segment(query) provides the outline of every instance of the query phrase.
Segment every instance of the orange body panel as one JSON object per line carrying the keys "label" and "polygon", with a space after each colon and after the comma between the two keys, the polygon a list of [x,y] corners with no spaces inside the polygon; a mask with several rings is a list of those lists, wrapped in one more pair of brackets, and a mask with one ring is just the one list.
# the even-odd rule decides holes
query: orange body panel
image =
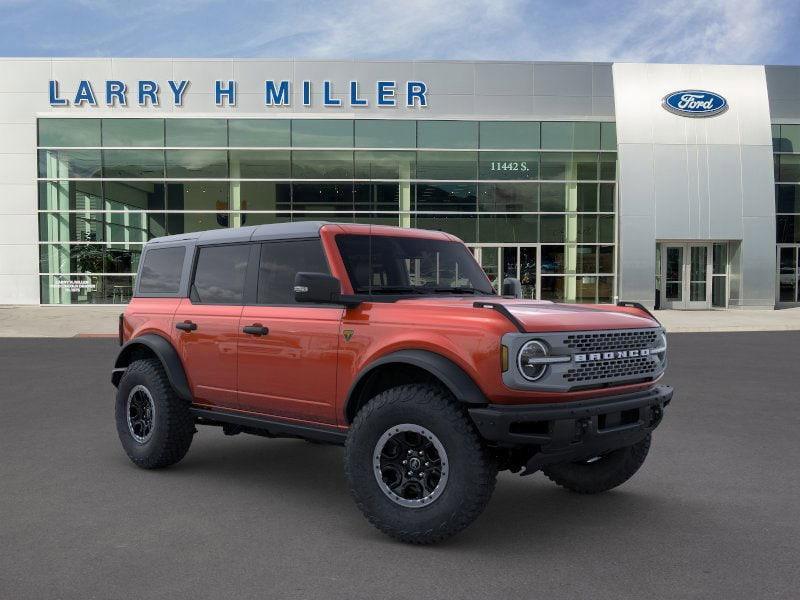
{"label": "orange body panel", "polygon": [[[657,322],[637,308],[581,305],[572,306],[489,297],[452,296],[411,298],[390,302],[364,302],[349,310],[336,306],[222,306],[194,304],[188,299],[133,298],[125,313],[123,338],[127,340],[146,333],[156,333],[170,340],[180,355],[196,404],[274,416],[304,422],[347,426],[343,412],[352,386],[361,372],[376,360],[397,350],[414,349],[431,351],[448,358],[472,378],[491,404],[523,404],[573,401],[653,387],[656,382],[565,393],[520,391],[509,388],[502,381],[500,340],[505,333],[517,331],[514,324],[497,310],[472,307],[475,300],[502,302],[528,332],[573,331],[657,327]],[[367,233],[367,226],[326,225],[319,231],[332,274],[341,280],[343,294],[354,293],[336,245],[336,234]],[[450,234],[374,226],[370,234],[456,240]],[[254,336],[241,333],[244,326],[259,324],[270,329],[266,336]],[[187,319],[197,324],[197,330],[183,333],[174,326]]]}

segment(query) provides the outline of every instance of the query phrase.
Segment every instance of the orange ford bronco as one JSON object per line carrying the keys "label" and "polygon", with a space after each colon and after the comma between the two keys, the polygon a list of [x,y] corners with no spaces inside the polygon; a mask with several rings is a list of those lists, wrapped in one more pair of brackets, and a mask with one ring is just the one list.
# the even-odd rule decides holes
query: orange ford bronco
{"label": "orange ford bronco", "polygon": [[292,437],[344,445],[345,472],[356,503],[373,525],[397,539],[418,544],[440,541],[467,527],[482,511],[492,495],[498,469],[529,474],[540,470],[554,482],[577,493],[598,493],[622,484],[640,468],[673,390],[658,383],[666,367],[666,336],[656,319],[640,305],[569,305],[519,299],[519,281],[503,281],[501,297],[462,241],[446,233],[380,226],[298,222],[212,231],[159,238],[145,244],[133,299],[120,319],[120,350],[111,379],[117,388],[116,425],[124,449],[133,462],[143,468],[161,468],[182,460],[199,425],[220,427],[225,434],[251,433],[268,437]]}

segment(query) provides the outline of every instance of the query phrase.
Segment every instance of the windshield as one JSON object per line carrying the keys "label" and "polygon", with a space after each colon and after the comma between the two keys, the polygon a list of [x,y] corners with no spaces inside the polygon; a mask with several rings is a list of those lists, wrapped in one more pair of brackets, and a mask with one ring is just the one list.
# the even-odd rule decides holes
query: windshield
{"label": "windshield", "polygon": [[355,294],[494,294],[493,290],[487,278],[467,248],[460,242],[408,237],[356,235],[338,235],[336,241]]}

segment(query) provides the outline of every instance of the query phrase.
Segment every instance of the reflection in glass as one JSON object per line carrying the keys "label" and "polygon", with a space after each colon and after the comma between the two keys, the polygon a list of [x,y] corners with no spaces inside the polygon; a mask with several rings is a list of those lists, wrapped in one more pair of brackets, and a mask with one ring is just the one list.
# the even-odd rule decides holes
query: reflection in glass
{"label": "reflection in glass", "polygon": [[483,212],[537,212],[539,204],[538,197],[539,183],[481,183],[479,187],[479,204],[478,209]]}
{"label": "reflection in glass", "polygon": [[228,124],[229,145],[233,148],[242,147],[290,147],[290,121],[279,119],[229,119]]}
{"label": "reflection in glass", "polygon": [[223,147],[228,145],[227,126],[227,121],[223,119],[199,119],[195,118],[183,119],[165,119],[166,141],[166,146],[171,147]]}
{"label": "reflection in glass", "polygon": [[291,137],[293,147],[321,147],[336,148],[340,147],[353,148],[354,125],[352,120],[320,119],[294,119],[292,123]]}
{"label": "reflection in glass", "polygon": [[473,121],[424,121],[417,121],[418,148],[474,149],[478,147],[478,123]]}
{"label": "reflection in glass", "polygon": [[416,148],[416,122],[412,120],[356,119],[355,124],[355,146],[359,148]]}
{"label": "reflection in glass", "polygon": [[355,179],[386,179],[397,180],[402,179],[406,180],[415,178],[416,153],[400,151],[355,151]]}
{"label": "reflection in glass", "polygon": [[113,178],[148,178],[152,179],[163,178],[165,170],[164,163],[165,159],[163,150],[103,150],[103,169],[104,177]]}
{"label": "reflection in glass", "polygon": [[415,184],[416,192],[416,211],[441,211],[464,212],[475,212],[477,207],[476,184],[465,183],[423,184]]}
{"label": "reflection in glass", "polygon": [[292,176],[297,179],[353,179],[353,151],[292,151]]}
{"label": "reflection in glass", "polygon": [[100,119],[71,118],[67,119],[55,118],[43,118],[38,120],[38,145],[46,147],[100,147]]}
{"label": "reflection in glass", "polygon": [[417,155],[417,178],[424,180],[474,180],[477,176],[478,157],[476,152],[450,152],[420,151]]}
{"label": "reflection in glass", "polygon": [[106,147],[163,147],[165,139],[164,119],[113,118],[102,120],[102,145]]}
{"label": "reflection in glass", "polygon": [[540,145],[540,122],[519,122],[485,121],[480,123],[480,147],[492,149],[538,149]]}
{"label": "reflection in glass", "polygon": [[227,152],[223,150],[166,150],[166,169],[168,178],[228,178]]}
{"label": "reflection in glass", "polygon": [[78,178],[99,178],[101,174],[101,163],[100,150],[40,150],[38,156],[38,176],[53,179]]}
{"label": "reflection in glass", "polygon": [[231,150],[229,154],[229,160],[230,178],[235,179],[289,179],[291,175],[291,168],[290,151],[286,150]]}

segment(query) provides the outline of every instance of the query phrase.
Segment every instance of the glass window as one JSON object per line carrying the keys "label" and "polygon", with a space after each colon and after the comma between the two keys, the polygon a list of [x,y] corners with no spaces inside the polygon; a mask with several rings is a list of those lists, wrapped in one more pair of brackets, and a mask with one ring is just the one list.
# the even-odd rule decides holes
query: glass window
{"label": "glass window", "polygon": [[223,119],[194,119],[171,118],[166,120],[166,146],[171,147],[223,147],[228,145],[227,128],[227,122]]}
{"label": "glass window", "polygon": [[186,250],[184,246],[168,248],[151,248],[145,254],[140,275],[138,281],[138,293],[145,294],[176,294],[179,289],[180,282]]}
{"label": "glass window", "polygon": [[[112,213],[88,211],[84,212],[39,212],[39,229],[40,241],[47,242],[71,241],[80,242],[93,242],[102,241],[136,243],[143,243],[154,237],[164,234],[163,223],[163,214],[156,214],[141,212]],[[154,221],[155,217],[159,217],[160,223]],[[151,230],[151,225],[155,225],[155,231]]]}
{"label": "glass window", "polygon": [[600,148],[601,136],[601,124],[597,122],[574,122],[574,135],[573,148],[577,150],[592,150]]}
{"label": "glass window", "polygon": [[93,243],[65,243],[48,243],[39,245],[39,268],[41,273],[134,273],[137,269],[142,248],[141,244],[128,244],[112,245]]}
{"label": "glass window", "polygon": [[598,217],[597,241],[601,243],[612,243],[615,241],[614,236],[614,215],[602,215]]}
{"label": "glass window", "polygon": [[477,176],[478,157],[476,152],[451,152],[421,151],[417,154],[417,178],[425,180],[474,180]]}
{"label": "glass window", "polygon": [[550,274],[553,273],[565,273],[565,246],[561,245],[553,246],[544,244],[541,248],[541,272]]}
{"label": "glass window", "polygon": [[337,235],[336,242],[352,286],[356,293],[378,294],[382,293],[397,294],[420,292],[439,293],[451,293],[456,288],[467,288],[491,294],[491,286],[470,252],[460,243],[440,240],[376,235]]}
{"label": "glass window", "polygon": [[617,144],[616,127],[615,123],[603,122],[605,123],[601,123],[601,150],[617,151]]}
{"label": "glass window", "polygon": [[560,153],[548,152],[541,154],[541,163],[540,167],[541,171],[541,179],[546,180],[561,180],[574,179],[572,157],[571,153]]}
{"label": "glass window", "polygon": [[598,179],[598,155],[594,153],[576,153],[572,156],[575,163],[575,178],[579,180],[588,180],[593,181]]}
{"label": "glass window", "polygon": [[43,275],[40,279],[41,302],[45,304],[123,304],[129,302],[132,294],[133,279],[132,275]]}
{"label": "glass window", "polygon": [[[402,193],[408,196],[406,206],[410,209],[410,198],[412,190],[410,184],[376,183],[356,184],[354,192],[354,208],[358,211],[385,211],[398,212],[400,208],[400,197]],[[398,216],[386,217],[382,215],[375,215],[376,218],[392,218],[394,226],[398,224]]]}
{"label": "glass window", "polygon": [[67,119],[52,119],[46,118],[38,120],[38,142],[40,146],[51,147],[100,147],[100,119],[71,118]]}
{"label": "glass window", "polygon": [[38,176],[55,179],[76,178],[100,178],[101,166],[100,150],[40,150],[38,156]]}
{"label": "glass window", "polygon": [[597,237],[598,217],[595,215],[586,215],[580,214],[577,219],[577,242],[594,243],[598,241]]}
{"label": "glass window", "polygon": [[453,184],[416,184],[416,194],[415,211],[432,211],[437,212],[441,211],[456,212],[475,212],[477,208],[477,192],[475,184],[461,183]]}
{"label": "glass window", "polygon": [[541,300],[562,301],[565,299],[564,294],[564,276],[543,276],[541,279]]}
{"label": "glass window", "polygon": [[477,218],[473,215],[462,215],[447,213],[440,214],[418,214],[413,216],[411,226],[416,228],[436,231],[440,231],[454,235],[464,242],[473,242],[477,241]]}
{"label": "glass window", "polygon": [[780,133],[780,125],[773,124],[771,127],[771,131],[773,147],[774,152],[781,152]]}
{"label": "glass window", "polygon": [[800,186],[796,185],[791,185],[781,184],[776,186],[776,213],[800,213]]}
{"label": "glass window", "polygon": [[[287,182],[244,181],[244,182],[232,184],[234,191],[238,186],[239,204],[239,209],[245,211],[288,211],[291,207],[291,184]],[[235,204],[230,207],[236,211]],[[256,224],[250,220],[247,224]],[[235,194],[233,198],[235,203]],[[247,217],[251,219],[256,217]]]}
{"label": "glass window", "polygon": [[292,147],[310,147],[353,148],[353,120],[299,119],[294,119],[291,126]]}
{"label": "glass window", "polygon": [[599,246],[598,267],[598,272],[603,273],[613,273],[614,269],[614,246]]}
{"label": "glass window", "polygon": [[604,277],[598,277],[598,295],[597,302],[602,303],[611,303],[613,299],[613,294],[614,278],[606,276]]}
{"label": "glass window", "polygon": [[250,244],[228,244],[219,246],[203,247],[199,248],[191,294],[192,301],[207,304],[243,304],[243,298],[245,278],[250,250]]}
{"label": "glass window", "polygon": [[258,283],[258,304],[272,304],[283,305],[295,303],[294,287],[295,277],[298,272],[322,273],[329,274],[329,268],[319,240],[283,241],[279,243],[262,243]]}
{"label": "glass window", "polygon": [[478,123],[473,121],[417,121],[418,148],[438,148],[471,149],[478,147]]}
{"label": "glass window", "polygon": [[713,275],[727,275],[727,243],[715,243],[713,246]]}
{"label": "glass window", "polygon": [[110,147],[164,147],[164,119],[115,118],[115,119],[102,119],[102,138],[103,146]]}
{"label": "glass window", "polygon": [[542,242],[563,243],[566,239],[566,228],[567,218],[563,215],[542,215],[540,218],[540,237]]}
{"label": "glass window", "polygon": [[614,192],[615,184],[607,183],[601,183],[599,186],[599,210],[602,212],[614,212]]}
{"label": "glass window", "polygon": [[800,216],[777,215],[776,220],[776,243],[796,243],[800,242]]}
{"label": "glass window", "polygon": [[340,210],[353,212],[353,184],[331,183],[294,183],[292,187],[292,210],[311,211],[327,211],[332,212]]}
{"label": "glass window", "polygon": [[212,182],[192,181],[190,182],[171,182],[167,184],[167,210],[172,211],[229,211],[229,198],[230,184],[226,182]]}
{"label": "glass window", "polygon": [[287,179],[291,177],[291,163],[289,150],[230,150],[229,155],[229,164],[230,178],[235,179]]}
{"label": "glass window", "polygon": [[600,153],[600,180],[612,181],[616,180],[616,161],[617,157],[616,153]]}
{"label": "glass window", "polygon": [[538,149],[540,145],[540,122],[493,122],[485,121],[480,123],[480,147],[495,149]]}
{"label": "glass window", "polygon": [[598,208],[598,193],[597,184],[585,183],[577,183],[577,210],[580,212],[597,212]]}
{"label": "glass window", "polygon": [[140,181],[132,181],[128,182],[103,182],[105,209],[110,210],[165,210],[165,193],[166,189],[165,184]]}
{"label": "glass window", "polygon": [[780,138],[781,146],[780,151],[785,152],[800,152],[800,125],[780,125]]}
{"label": "glass window", "polygon": [[103,172],[105,177],[114,178],[164,178],[164,152],[160,150],[103,150]]}
{"label": "glass window", "polygon": [[232,119],[228,121],[230,147],[281,147],[285,148],[290,146],[290,119]]}
{"label": "glass window", "polygon": [[784,154],[776,157],[779,161],[778,181],[783,182],[800,182],[800,155],[790,155]]}
{"label": "glass window", "polygon": [[353,151],[292,151],[292,176],[296,179],[353,179]]}
{"label": "glass window", "polygon": [[355,124],[355,146],[359,148],[416,148],[416,122],[412,120],[366,120],[356,119]]}
{"label": "glass window", "polygon": [[560,183],[542,183],[540,186],[540,210],[543,212],[566,212],[566,197],[567,185]]}
{"label": "glass window", "polygon": [[223,150],[166,150],[166,172],[168,178],[228,178],[227,152]]}
{"label": "glass window", "polygon": [[99,210],[103,208],[101,183],[97,181],[49,181],[39,183],[39,208],[43,210]]}
{"label": "glass window", "polygon": [[535,152],[480,152],[479,175],[480,179],[499,180],[509,179],[514,180],[534,180],[539,178],[539,154]]}
{"label": "glass window", "polygon": [[542,122],[541,127],[541,147],[545,149],[554,150],[571,150],[574,146],[574,127],[572,122]]}
{"label": "glass window", "polygon": [[355,179],[413,179],[415,175],[416,152],[390,151],[355,151]]}
{"label": "glass window", "polygon": [[523,243],[538,242],[539,216],[524,214],[495,214],[489,215],[481,214],[478,219],[478,241],[482,243],[509,243],[514,242]]}
{"label": "glass window", "polygon": [[539,208],[539,183],[480,183],[479,188],[479,199],[478,210],[484,212],[537,212]]}

